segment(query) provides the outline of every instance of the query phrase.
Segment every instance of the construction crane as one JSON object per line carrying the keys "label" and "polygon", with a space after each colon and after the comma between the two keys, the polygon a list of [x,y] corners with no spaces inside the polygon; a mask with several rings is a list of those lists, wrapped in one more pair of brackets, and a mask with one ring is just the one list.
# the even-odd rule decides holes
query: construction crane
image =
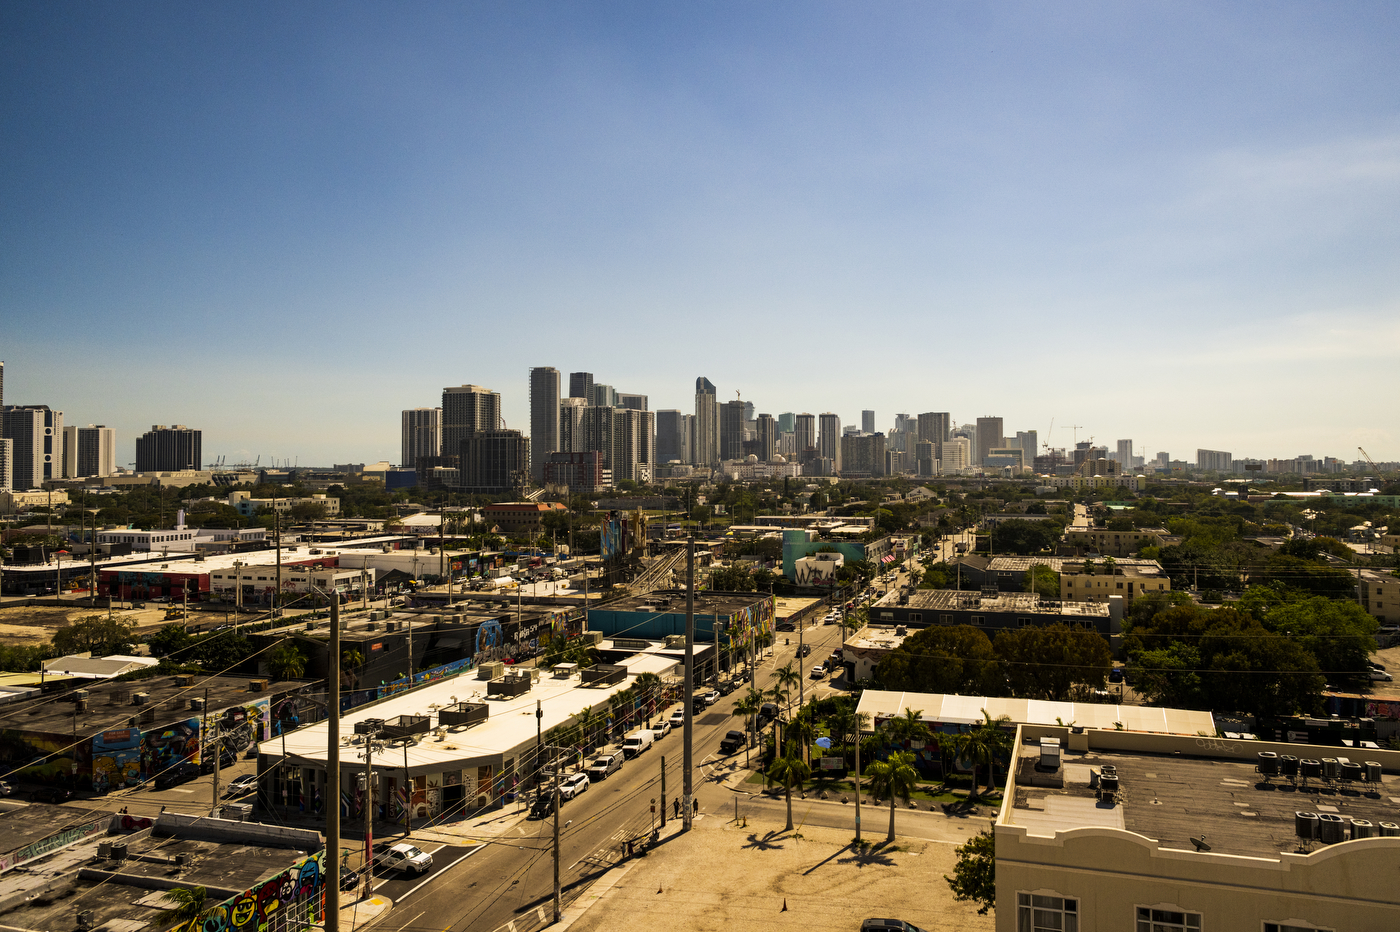
{"label": "construction crane", "polygon": [[1358,449],[1376,474],[1378,480],[1381,476],[1381,472],[1379,468],[1364,449],[1363,447],[1358,446]]}
{"label": "construction crane", "polygon": [[1065,425],[1075,431],[1074,438],[1075,436],[1075,443],[1076,447],[1078,446],[1077,435],[1077,430],[1082,428],[1084,425],[1080,425],[1074,424],[1076,425]]}

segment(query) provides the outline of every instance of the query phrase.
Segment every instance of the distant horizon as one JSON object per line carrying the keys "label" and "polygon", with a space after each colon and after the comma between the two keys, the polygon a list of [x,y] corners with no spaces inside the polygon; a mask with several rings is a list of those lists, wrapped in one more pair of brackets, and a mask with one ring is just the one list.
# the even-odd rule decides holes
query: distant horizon
{"label": "distant horizon", "polygon": [[122,466],[152,423],[202,429],[208,451],[232,460],[394,461],[401,409],[439,406],[442,387],[473,382],[500,393],[508,426],[527,431],[529,367],[594,372],[597,380],[691,414],[697,375],[769,413],[834,411],[849,425],[873,408],[884,431],[898,412],[948,411],[961,423],[990,412],[1060,448],[1082,439],[1190,460],[1199,447],[1255,458],[1400,459],[1400,4],[1381,2],[974,4],[711,3],[423,4],[403,9],[375,3],[63,5],[12,0],[0,40],[0,286],[8,403],[48,403],[72,423],[114,427]]}

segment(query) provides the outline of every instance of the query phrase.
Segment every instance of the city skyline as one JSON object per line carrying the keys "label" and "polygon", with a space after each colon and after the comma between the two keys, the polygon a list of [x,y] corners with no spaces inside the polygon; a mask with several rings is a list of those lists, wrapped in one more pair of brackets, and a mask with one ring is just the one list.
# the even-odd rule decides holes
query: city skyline
{"label": "city skyline", "polygon": [[764,412],[836,412],[847,426],[871,408],[886,431],[897,412],[949,411],[960,425],[988,411],[1058,447],[1072,446],[1070,423],[1108,447],[1130,436],[1143,455],[1225,449],[1237,456],[1400,460],[1400,430],[1388,401],[1400,393],[1400,79],[1400,10],[1391,4],[1171,5],[764,5],[391,9],[357,2],[335,7],[53,6],[20,1],[7,7],[6,56],[0,57],[0,229],[6,402],[63,410],[66,424],[103,424],[115,430],[117,466],[134,462],[134,439],[156,422],[202,429],[207,458],[324,463],[398,458],[401,410],[438,405],[443,385],[480,384],[499,394],[506,427],[529,432],[529,368],[589,371],[619,392],[648,394],[648,409],[694,412],[694,377],[710,378],[720,405],[741,396]]}

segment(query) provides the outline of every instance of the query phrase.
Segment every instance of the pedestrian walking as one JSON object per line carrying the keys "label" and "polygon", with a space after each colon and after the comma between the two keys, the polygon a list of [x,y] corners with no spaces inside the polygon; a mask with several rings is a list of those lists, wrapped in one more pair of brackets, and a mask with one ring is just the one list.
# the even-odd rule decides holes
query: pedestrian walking
{"label": "pedestrian walking", "polygon": [[693,798],[693,810],[692,815],[698,815],[698,810],[699,806],[698,802],[698,798]]}
{"label": "pedestrian walking", "polygon": [[681,802],[679,798],[676,798],[673,802],[673,811],[675,819],[679,820],[681,816]]}

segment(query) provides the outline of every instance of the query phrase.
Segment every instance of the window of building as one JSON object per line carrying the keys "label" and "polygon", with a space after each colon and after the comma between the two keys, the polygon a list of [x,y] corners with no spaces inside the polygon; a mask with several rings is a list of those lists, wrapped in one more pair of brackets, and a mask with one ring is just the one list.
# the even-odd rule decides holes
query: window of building
{"label": "window of building", "polygon": [[1267,921],[1263,923],[1263,932],[1335,932],[1331,927],[1320,927],[1310,924],[1302,923],[1294,919],[1287,922],[1277,922]]}
{"label": "window of building", "polygon": [[1025,627],[1031,625],[1031,619],[1024,617],[1017,617],[1017,623],[1018,627]]}
{"label": "window of building", "polygon": [[908,617],[909,622],[914,623],[921,623],[921,613],[910,613]]}
{"label": "window of building", "polygon": [[971,615],[971,623],[974,625],[985,625],[985,617],[981,615]]}
{"label": "window of building", "polygon": [[1079,932],[1077,900],[1051,895],[1018,893],[1017,918],[1016,932]]}
{"label": "window of building", "polygon": [[950,614],[939,614],[939,620],[940,624],[949,625],[953,623],[953,616]]}
{"label": "window of building", "polygon": [[1201,915],[1197,913],[1178,911],[1169,908],[1147,907],[1137,907],[1136,932],[1183,932],[1201,930]]}

